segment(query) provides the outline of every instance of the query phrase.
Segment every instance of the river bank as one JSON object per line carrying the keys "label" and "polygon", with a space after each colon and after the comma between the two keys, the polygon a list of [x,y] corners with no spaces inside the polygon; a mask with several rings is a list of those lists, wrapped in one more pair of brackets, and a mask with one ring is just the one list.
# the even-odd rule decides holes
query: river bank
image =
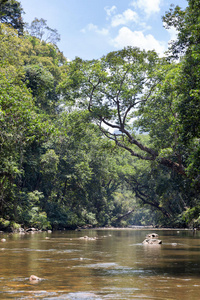
{"label": "river bank", "polygon": [[199,229],[197,228],[179,228],[159,227],[151,225],[147,226],[135,225],[131,225],[133,226],[123,227],[96,227],[88,226],[78,227],[74,229],[68,228],[64,228],[56,230],[41,230],[33,227],[29,228],[25,228],[20,227],[16,229],[17,228],[7,228],[4,230],[0,230],[0,235],[7,234],[11,234],[18,233],[22,235],[25,234],[29,234],[40,233],[44,232],[51,233],[55,231],[63,232],[68,231],[78,231],[93,230],[93,231],[97,230],[102,231],[106,230],[107,231],[112,230],[110,231],[121,230],[144,230],[171,231],[199,231]]}

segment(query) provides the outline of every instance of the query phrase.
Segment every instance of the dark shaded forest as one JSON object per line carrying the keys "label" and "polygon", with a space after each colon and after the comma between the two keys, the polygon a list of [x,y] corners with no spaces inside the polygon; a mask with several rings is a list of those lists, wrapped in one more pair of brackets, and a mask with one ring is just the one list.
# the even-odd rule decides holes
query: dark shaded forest
{"label": "dark shaded forest", "polygon": [[163,19],[166,28],[175,27],[178,32],[178,38],[171,43],[165,57],[160,58],[156,52],[129,47],[109,53],[97,60],[85,61],[78,57],[71,61],[67,60],[57,46],[60,36],[57,30],[49,27],[46,20],[35,18],[31,24],[25,24],[23,20],[23,9],[19,1],[11,0],[0,0],[0,230],[16,230],[21,227],[27,228],[32,227],[44,230],[49,229],[72,229],[82,226],[115,226],[148,225],[176,227],[198,227],[200,223],[200,32],[200,2],[196,0],[188,0],[188,6],[184,11],[179,7],[170,7]]}

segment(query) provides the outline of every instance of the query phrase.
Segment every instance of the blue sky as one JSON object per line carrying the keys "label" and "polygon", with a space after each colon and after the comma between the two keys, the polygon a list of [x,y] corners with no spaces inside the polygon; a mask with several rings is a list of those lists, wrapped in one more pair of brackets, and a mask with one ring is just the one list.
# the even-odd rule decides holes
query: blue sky
{"label": "blue sky", "polygon": [[188,4],[186,0],[56,0],[19,0],[25,12],[23,17],[25,22],[31,23],[35,17],[47,20],[47,25],[53,29],[57,29],[61,36],[61,40],[58,44],[59,49],[64,53],[65,57],[71,60],[78,56],[84,59],[96,59],[101,57],[109,52],[121,49],[127,46],[136,46],[146,50],[150,50],[154,49],[162,55],[167,48],[169,41],[175,37],[175,30],[164,30],[161,18],[170,7],[171,3],[179,6],[185,8]]}

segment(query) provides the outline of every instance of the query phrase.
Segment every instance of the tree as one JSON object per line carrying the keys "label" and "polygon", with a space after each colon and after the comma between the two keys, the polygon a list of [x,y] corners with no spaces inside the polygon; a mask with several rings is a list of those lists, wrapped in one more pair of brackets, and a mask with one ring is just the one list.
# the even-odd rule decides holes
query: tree
{"label": "tree", "polygon": [[32,22],[29,28],[30,35],[31,35],[35,37],[44,42],[49,43],[55,44],[60,41],[60,36],[57,30],[58,29],[54,29],[50,28],[47,24],[47,21],[42,18],[40,19],[35,18]]}
{"label": "tree", "polygon": [[[110,53],[101,59],[87,62],[77,59],[70,64],[67,77],[61,85],[65,97],[70,100],[73,96],[77,100],[79,104],[87,99],[88,104],[88,108],[94,119],[96,119],[103,133],[119,146],[128,151],[133,156],[146,161],[155,161],[162,165],[167,167],[176,172],[185,176],[185,169],[179,155],[173,152],[173,158],[169,157],[167,153],[160,155],[162,144],[155,146],[142,143],[135,134],[133,121],[138,107],[152,102],[155,96],[167,70],[167,62],[163,59],[159,59],[155,52],[151,51],[145,52],[135,48],[128,47],[122,50]],[[109,126],[113,131],[106,130]]]}
{"label": "tree", "polygon": [[54,78],[51,73],[47,70],[41,65],[28,65],[24,67],[25,72],[25,81],[27,85],[28,88],[30,88],[33,96],[36,100],[36,104],[41,108],[44,110],[48,110],[51,106],[55,107],[51,100],[52,100],[50,96],[51,93],[54,88]]}
{"label": "tree", "polygon": [[170,10],[163,19],[166,24],[166,27],[174,26],[178,32],[178,39],[172,43],[170,50],[172,54],[171,57],[175,58],[178,56],[182,56],[180,66],[180,74],[177,81],[177,114],[179,118],[179,123],[181,127],[180,136],[180,144],[188,148],[187,161],[187,172],[193,179],[196,186],[200,186],[199,170],[200,172],[200,162],[199,158],[200,150],[200,145],[199,141],[200,135],[200,78],[199,72],[200,64],[200,33],[199,29],[200,23],[199,17],[200,3],[198,0],[188,0],[188,6],[184,11],[180,9],[180,7],[171,8]]}
{"label": "tree", "polygon": [[[37,112],[31,92],[23,81],[25,75],[23,70],[24,60],[23,54],[26,48],[29,43],[26,38],[17,36],[17,31],[2,23],[0,34],[0,97],[0,186],[0,215],[3,217],[7,216],[11,220],[19,221],[23,209],[27,210],[31,207],[28,194],[35,191],[26,186],[26,193],[24,187],[24,177],[28,178],[29,174],[26,174],[25,166],[27,159],[31,165],[31,158],[33,157],[34,147],[38,144],[43,142],[48,134],[49,126],[48,121],[44,121],[42,115]],[[32,166],[31,175],[34,171]]]}
{"label": "tree", "polygon": [[[183,225],[185,221],[182,219],[184,212],[195,207],[197,212],[199,211],[198,200],[198,190],[191,187],[192,181],[196,182],[198,178],[199,163],[198,148],[199,143],[197,139],[191,139],[189,143],[183,143],[183,118],[180,113],[180,105],[183,99],[183,93],[181,89],[183,61],[177,63],[158,58],[155,52],[144,52],[134,48],[127,48],[120,51],[112,52],[99,60],[83,61],[78,58],[67,64],[65,77],[60,86],[65,101],[78,107],[88,107],[93,119],[97,123],[104,134],[118,146],[127,151],[139,161],[149,163],[146,172],[137,173],[132,176],[124,177],[130,189],[131,188],[139,202],[146,206],[150,206],[159,211],[173,223],[177,217],[178,222]],[[131,168],[135,169],[137,165],[133,164]],[[138,134],[138,130],[141,132],[142,136]]]}
{"label": "tree", "polygon": [[0,80],[1,87],[0,98],[0,126],[1,130],[0,139],[0,155],[1,159],[0,168],[1,202],[0,200],[1,214],[5,215],[8,211],[13,218],[15,214],[17,205],[17,188],[20,184],[23,173],[23,166],[26,148],[34,141],[37,130],[39,131],[40,124],[39,119],[34,109],[31,95],[24,84],[17,82],[17,85],[15,82],[15,78],[8,77],[9,74],[1,73]]}
{"label": "tree", "polygon": [[22,35],[23,33],[24,27],[24,23],[22,18],[23,10],[19,1],[11,0],[0,0],[0,22],[5,24],[10,25],[15,29],[17,29],[19,35]]}
{"label": "tree", "polygon": [[24,67],[25,75],[24,80],[30,89],[38,107],[49,114],[55,114],[58,107],[59,96],[59,92],[56,91],[58,83],[60,80],[62,73],[61,68],[66,59],[65,58],[56,45],[47,43],[43,41],[41,42],[38,38],[30,36],[26,33],[24,40],[26,41],[26,47],[23,51]]}

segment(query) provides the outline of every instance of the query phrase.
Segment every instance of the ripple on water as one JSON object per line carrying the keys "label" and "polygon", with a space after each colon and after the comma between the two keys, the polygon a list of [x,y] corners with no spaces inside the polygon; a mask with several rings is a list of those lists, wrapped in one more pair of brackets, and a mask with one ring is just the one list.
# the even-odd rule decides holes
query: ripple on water
{"label": "ripple on water", "polygon": [[107,276],[116,276],[120,275],[120,276],[124,275],[128,276],[126,275],[145,275],[145,277],[148,273],[148,275],[152,273],[152,271],[148,270],[150,271],[145,270],[145,271],[141,269],[135,269],[123,267],[119,268],[104,270],[104,272],[105,272]]}
{"label": "ripple on water", "polygon": [[95,263],[93,264],[84,265],[81,267],[91,268],[95,268],[97,269],[102,268],[106,268],[117,267],[119,266],[115,263]]}
{"label": "ripple on water", "polygon": [[[27,299],[45,299],[44,297],[48,297],[49,298],[45,298],[48,299],[50,298],[47,296],[55,296],[58,294],[54,292],[48,292],[44,290],[39,291],[31,293],[32,292],[27,292],[26,290],[23,290],[19,291],[12,291],[0,292],[0,298],[1,296],[2,293],[3,297],[5,297],[0,299],[9,299],[11,297],[16,297],[14,299],[24,300]],[[57,296],[56,298],[52,298],[54,299],[58,299]],[[23,294],[23,296],[21,297],[19,296]],[[28,294],[28,295],[25,294],[29,293]],[[35,298],[32,298],[33,297]]]}
{"label": "ripple on water", "polygon": [[55,252],[59,254],[66,253],[70,253],[77,252],[81,252],[81,250],[73,249],[69,249],[65,250],[58,250]]}
{"label": "ripple on water", "polygon": [[[28,292],[28,296],[26,290],[23,290],[19,291],[11,291],[1,292],[0,290],[0,298],[2,294],[3,296],[7,298],[2,298],[3,299],[7,299],[11,297],[18,297],[14,299],[18,299],[21,300],[30,299],[34,299],[53,300],[65,300],[63,299],[70,300],[102,300],[102,298],[101,298],[94,293],[88,292],[79,292],[64,294],[59,295],[59,292],[48,292],[44,290],[42,290],[35,292]],[[22,295],[23,294],[22,298],[20,295]]]}
{"label": "ripple on water", "polygon": [[77,293],[62,294],[64,295],[53,297],[43,298],[43,300],[65,300],[63,299],[70,300],[102,300],[102,298],[101,298],[95,294],[90,292],[75,292]]}
{"label": "ripple on water", "polygon": [[80,267],[89,268],[93,269],[100,270],[106,275],[108,276],[119,275],[145,275],[145,276],[150,274],[153,272],[150,270],[136,269],[127,267],[119,266],[118,264],[114,263],[94,263],[96,264],[91,264],[75,266],[76,267]]}
{"label": "ripple on water", "polygon": [[56,249],[42,249],[26,248],[14,248],[12,249],[7,249],[9,252],[9,250],[15,252],[25,252],[23,251],[32,252],[55,252],[58,250]]}
{"label": "ripple on water", "polygon": [[80,252],[82,250],[72,249],[60,250],[52,248],[53,249],[42,249],[26,248],[21,249],[20,248],[16,248],[12,249],[7,249],[16,253],[23,252],[25,251],[26,252],[53,252],[57,254],[68,253],[76,252]]}

